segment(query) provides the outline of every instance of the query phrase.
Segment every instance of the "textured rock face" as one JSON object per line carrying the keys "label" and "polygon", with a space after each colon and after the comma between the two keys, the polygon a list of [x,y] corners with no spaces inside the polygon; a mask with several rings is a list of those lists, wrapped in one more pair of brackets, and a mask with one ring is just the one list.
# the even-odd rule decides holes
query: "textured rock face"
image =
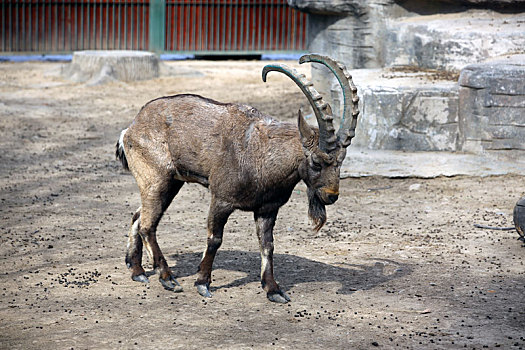
{"label": "textured rock face", "polygon": [[[390,150],[421,151],[453,151],[457,150],[459,128],[458,119],[458,94],[456,81],[436,81],[430,72],[412,72],[394,71],[387,69],[362,69],[351,71],[354,82],[358,88],[358,93],[360,97],[360,114],[356,131],[356,135],[352,142],[353,146],[362,148]],[[336,121],[341,114],[342,96],[339,84],[325,67],[313,64],[312,69],[316,88],[332,106]]]}
{"label": "textured rock face", "polygon": [[[525,0],[431,0],[427,1],[409,0],[345,0],[288,0],[291,5],[309,12],[309,51],[328,55],[346,65],[353,75],[361,97],[361,114],[353,144],[372,149],[454,151],[482,152],[500,150],[511,150],[523,153],[525,136],[524,116],[525,98],[525,78],[517,66],[503,64],[497,68],[470,65],[498,56],[525,54]],[[430,70],[456,74],[468,66],[462,74],[461,89],[455,81],[421,84],[405,77],[398,79],[379,79],[362,73],[365,69],[407,67],[424,72]],[[312,70],[312,79],[316,87],[331,105],[339,106],[340,98],[337,85],[329,72],[315,66]]]}
{"label": "textured rock face", "polygon": [[364,17],[309,15],[309,51],[312,52],[328,54],[335,59],[344,63],[349,69],[364,68],[377,68],[383,66],[384,61],[381,56],[376,53],[380,50],[382,40],[375,41],[374,38],[378,36],[372,34],[378,31],[377,26],[373,28],[368,25],[368,15]]}
{"label": "textured rock face", "polygon": [[384,51],[385,44],[388,39],[387,32],[387,21],[389,17],[397,17],[403,15],[408,15],[408,12],[398,6],[393,6],[393,1],[385,1],[371,0],[362,6],[357,6],[359,12],[351,15],[336,15],[330,16],[315,14],[309,15],[309,51],[328,54],[346,65],[349,69],[364,68],[376,68],[385,66]]}
{"label": "textured rock face", "polygon": [[[436,80],[433,73],[427,72],[404,72],[376,69],[352,70],[353,79],[358,88],[358,93],[360,97],[360,114],[356,131],[356,135],[351,144],[357,147],[372,149],[396,150],[453,151],[457,150],[457,146],[459,130],[458,115],[458,98],[457,85],[454,81]],[[342,105],[341,90],[337,81],[333,79],[326,85],[316,84],[316,88],[331,104],[337,121],[342,112],[337,107]],[[324,70],[324,67],[316,66],[315,70]]]}
{"label": "textured rock face", "polygon": [[313,15],[309,16],[309,26],[310,40],[309,51],[328,54],[345,63],[350,69],[367,68],[375,68],[402,65],[407,65],[427,69],[441,69],[458,71],[466,65],[504,54],[525,52],[525,13],[501,15],[491,11],[475,10],[460,13],[405,17],[395,17],[396,14],[410,15],[396,6],[379,6],[370,8],[360,16],[335,16]]}
{"label": "textured rock face", "polygon": [[[289,0],[289,5],[311,13],[309,20],[309,51],[326,54],[344,63],[349,69],[376,68],[400,65],[408,65],[425,69],[442,69],[459,71],[466,65],[505,54],[525,53],[525,0],[432,0],[428,1],[406,0],[402,1],[386,0]],[[502,13],[487,9],[500,7],[506,10]]]}
{"label": "textured rock face", "polygon": [[406,87],[402,89],[395,89],[380,87],[368,87],[363,90],[363,117],[360,121],[358,133],[355,144],[357,146],[375,149],[418,151],[456,151],[458,131],[457,106],[458,108],[457,96],[454,91],[446,88],[434,88],[430,89]]}
{"label": "textured rock face", "polygon": [[517,9],[524,8],[525,0],[429,0],[425,1],[415,0],[384,0],[384,1],[370,0],[288,0],[288,4],[293,7],[303,11],[315,14],[325,14],[340,15],[353,13],[361,15],[368,11],[372,7],[382,6],[383,7],[394,5],[421,13],[426,13],[442,9],[447,11],[453,9],[455,10],[460,9],[465,10],[471,7],[493,9],[491,8]]}
{"label": "textured rock face", "polygon": [[[497,152],[504,151],[514,157],[525,157],[525,55],[515,55],[501,60],[467,66],[461,73],[459,81],[436,79],[435,72],[399,71],[388,69],[364,69],[351,71],[360,97],[360,114],[353,145],[359,147],[373,149],[416,151],[463,151],[471,153]],[[313,70],[316,76],[330,78],[316,82],[316,89],[331,103],[336,117],[341,114],[339,107],[342,99],[339,85],[323,67],[316,66]]]}
{"label": "textured rock face", "polygon": [[384,44],[384,64],[388,66],[405,65],[424,68],[458,71],[469,64],[482,61],[490,57],[495,57],[509,53],[523,52],[525,47],[525,14],[511,15],[502,15],[487,11],[470,11],[457,14],[447,14],[406,18],[391,22],[387,27],[388,39]]}
{"label": "textured rock face", "polygon": [[525,55],[516,55],[509,59],[471,65],[465,68],[461,73],[459,81],[459,99],[460,105],[459,116],[461,136],[460,141],[461,149],[470,152],[480,152],[488,150],[514,150],[525,151]]}
{"label": "textured rock face", "polygon": [[293,7],[306,12],[317,14],[333,14],[337,15],[346,14],[358,14],[363,12],[366,7],[367,2],[364,0],[356,0],[352,1],[344,0],[288,0],[288,4]]}
{"label": "textured rock face", "polygon": [[493,8],[491,7],[500,7],[519,6],[524,4],[525,0],[441,0],[439,1],[450,3],[468,5],[481,6]]}

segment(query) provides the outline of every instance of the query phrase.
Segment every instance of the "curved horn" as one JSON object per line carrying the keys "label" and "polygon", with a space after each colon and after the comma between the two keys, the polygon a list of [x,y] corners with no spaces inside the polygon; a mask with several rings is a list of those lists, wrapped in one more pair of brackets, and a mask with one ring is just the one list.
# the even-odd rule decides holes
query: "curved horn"
{"label": "curved horn", "polygon": [[313,88],[313,84],[307,80],[303,74],[299,74],[296,70],[289,67],[283,64],[269,64],[264,67],[262,71],[262,78],[265,83],[267,75],[270,71],[275,71],[280,72],[286,75],[294,81],[302,91],[308,99],[316,117],[319,128],[319,148],[324,152],[328,153],[337,147],[337,138],[333,124],[333,119],[330,107],[322,98],[322,96]]}
{"label": "curved horn", "polygon": [[357,122],[357,118],[359,113],[358,104],[359,98],[357,94],[357,89],[353,82],[350,74],[344,65],[336,61],[329,57],[316,54],[308,54],[303,56],[299,59],[299,63],[314,62],[323,64],[329,68],[336,77],[343,91],[344,104],[343,113],[340,126],[337,135],[344,148],[350,145],[352,139],[355,135],[355,130]]}

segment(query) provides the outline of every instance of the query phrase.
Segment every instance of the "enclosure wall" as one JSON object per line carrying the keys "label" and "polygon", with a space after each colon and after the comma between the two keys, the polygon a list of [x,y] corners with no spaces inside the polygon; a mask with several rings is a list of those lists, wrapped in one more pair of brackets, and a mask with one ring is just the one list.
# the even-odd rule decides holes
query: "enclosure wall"
{"label": "enclosure wall", "polygon": [[180,52],[209,54],[232,53],[248,54],[275,51],[306,51],[307,15],[289,7],[285,0],[220,0],[200,1],[178,0],[3,0],[0,6],[0,50],[4,52],[27,52],[50,53],[71,52],[79,50],[149,50],[159,52]]}

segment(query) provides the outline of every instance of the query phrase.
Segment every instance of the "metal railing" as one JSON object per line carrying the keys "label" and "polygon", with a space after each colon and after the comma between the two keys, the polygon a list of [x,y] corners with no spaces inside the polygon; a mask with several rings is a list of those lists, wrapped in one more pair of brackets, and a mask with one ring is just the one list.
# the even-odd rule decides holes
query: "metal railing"
{"label": "metal railing", "polygon": [[273,0],[248,0],[228,1],[222,0],[200,1],[179,1],[167,0],[167,30],[166,51],[186,51],[190,52],[217,51],[257,52],[264,51],[298,51],[306,49],[306,15],[289,7],[285,1]]}
{"label": "metal railing", "polygon": [[1,6],[0,29],[2,33],[0,47],[2,51],[23,52],[66,52],[89,49],[133,49],[148,50],[147,32],[149,17],[149,0],[121,1],[85,1],[65,0],[61,1],[31,0],[3,0]]}
{"label": "metal railing", "polygon": [[229,53],[246,54],[274,51],[306,51],[307,15],[289,7],[284,0],[210,0],[206,1],[172,0],[1,0],[0,5],[0,51],[8,52],[68,53],[78,50],[113,50],[118,49],[149,50],[161,53],[195,53],[206,54]]}

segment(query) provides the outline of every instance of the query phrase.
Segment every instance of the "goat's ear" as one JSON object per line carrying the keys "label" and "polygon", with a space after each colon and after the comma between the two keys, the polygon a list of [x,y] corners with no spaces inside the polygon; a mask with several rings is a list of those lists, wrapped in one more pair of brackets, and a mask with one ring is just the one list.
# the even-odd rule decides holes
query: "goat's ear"
{"label": "goat's ear", "polygon": [[313,130],[311,126],[307,123],[302,114],[301,110],[299,110],[298,113],[298,126],[301,138],[301,142],[304,148],[310,149],[314,144],[315,135]]}

